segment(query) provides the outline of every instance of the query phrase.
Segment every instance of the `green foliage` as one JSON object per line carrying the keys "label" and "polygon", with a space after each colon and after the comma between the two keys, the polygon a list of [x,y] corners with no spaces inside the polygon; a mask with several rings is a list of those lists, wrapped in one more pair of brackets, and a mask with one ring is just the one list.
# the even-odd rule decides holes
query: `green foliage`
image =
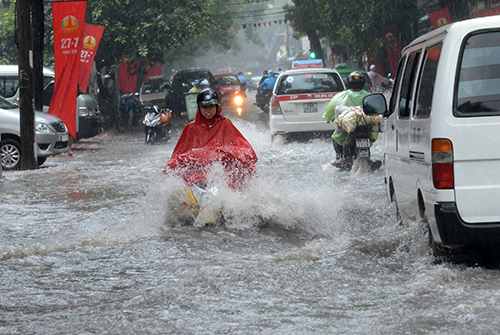
{"label": "green foliage", "polygon": [[15,38],[15,20],[14,5],[15,4],[11,3],[9,8],[5,8],[0,11],[0,41],[1,45],[0,52],[0,64],[17,64],[17,48]]}
{"label": "green foliage", "polygon": [[311,28],[316,31],[317,36],[326,38],[329,42],[341,45],[352,58],[359,58],[365,51],[375,55],[379,55],[384,52],[385,37],[391,26],[395,25],[398,31],[405,30],[411,30],[411,24],[416,24],[419,15],[415,0],[352,0],[348,1],[336,0],[292,0],[294,6],[287,6],[287,18],[292,21],[292,26],[295,32],[302,36],[311,34],[306,31]]}

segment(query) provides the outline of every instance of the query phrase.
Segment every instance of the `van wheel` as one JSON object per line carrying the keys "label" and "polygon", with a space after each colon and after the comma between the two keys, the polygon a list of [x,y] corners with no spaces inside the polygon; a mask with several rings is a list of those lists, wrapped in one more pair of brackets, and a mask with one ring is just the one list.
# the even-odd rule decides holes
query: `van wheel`
{"label": "van wheel", "polygon": [[2,141],[0,147],[1,162],[3,170],[16,170],[20,168],[21,152],[20,147],[20,143],[12,139],[7,139]]}
{"label": "van wheel", "polygon": [[391,179],[389,183],[390,199],[391,203],[394,203],[396,208],[396,219],[399,226],[402,226],[403,224],[402,216],[401,216],[398,205],[392,180]]}

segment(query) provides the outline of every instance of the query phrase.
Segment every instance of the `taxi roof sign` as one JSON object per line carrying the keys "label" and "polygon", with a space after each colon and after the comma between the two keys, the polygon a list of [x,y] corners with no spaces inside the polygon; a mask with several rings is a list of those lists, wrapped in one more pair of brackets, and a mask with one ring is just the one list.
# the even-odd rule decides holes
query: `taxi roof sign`
{"label": "taxi roof sign", "polygon": [[322,59],[311,59],[307,60],[296,60],[292,62],[292,68],[297,68],[316,67],[321,67],[323,66],[323,62]]}

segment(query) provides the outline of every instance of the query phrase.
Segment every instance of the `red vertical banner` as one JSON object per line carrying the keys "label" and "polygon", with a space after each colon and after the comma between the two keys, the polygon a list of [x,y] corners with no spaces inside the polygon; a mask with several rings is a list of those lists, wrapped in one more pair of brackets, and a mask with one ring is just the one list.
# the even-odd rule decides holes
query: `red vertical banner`
{"label": "red vertical banner", "polygon": [[93,25],[87,23],[84,28],[83,35],[82,46],[80,50],[80,62],[78,83],[80,88],[83,92],[87,92],[89,79],[93,63],[97,49],[104,31],[104,26]]}
{"label": "red vertical banner", "polygon": [[79,53],[84,26],[87,1],[75,1],[71,2],[52,2],[54,41],[55,70],[56,76],[55,81],[54,92],[49,109],[49,113],[58,117],[64,122],[68,129],[68,131],[75,139],[77,134],[76,105],[80,60]]}
{"label": "red vertical banner", "polygon": [[386,44],[385,46],[391,73],[395,75],[397,71],[400,55],[400,49],[399,42],[397,38],[397,32],[395,26],[389,27],[389,31],[386,35]]}
{"label": "red vertical banner", "polygon": [[451,23],[451,17],[448,8],[443,8],[443,9],[433,12],[429,13],[429,19],[434,29],[444,26],[450,23]]}

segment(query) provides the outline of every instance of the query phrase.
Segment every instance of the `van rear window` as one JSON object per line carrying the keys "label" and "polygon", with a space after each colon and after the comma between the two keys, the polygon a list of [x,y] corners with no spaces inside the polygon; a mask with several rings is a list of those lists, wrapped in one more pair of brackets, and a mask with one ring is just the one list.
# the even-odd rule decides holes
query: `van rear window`
{"label": "van rear window", "polygon": [[464,45],[460,67],[456,94],[455,109],[454,115],[459,116],[483,116],[500,115],[500,32],[496,31],[471,35]]}

